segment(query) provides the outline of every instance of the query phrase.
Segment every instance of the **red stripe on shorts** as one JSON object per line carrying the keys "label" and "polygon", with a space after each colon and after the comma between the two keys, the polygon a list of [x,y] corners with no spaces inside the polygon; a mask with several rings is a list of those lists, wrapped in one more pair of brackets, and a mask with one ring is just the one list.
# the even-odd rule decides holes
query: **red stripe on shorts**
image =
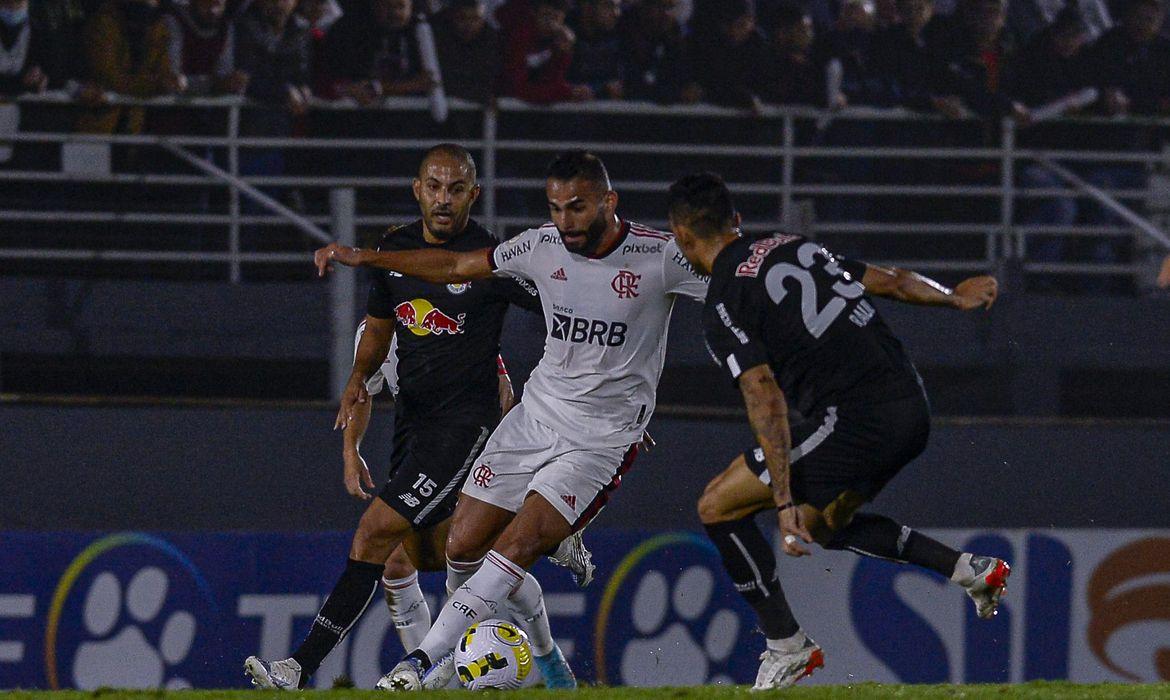
{"label": "red stripe on shorts", "polygon": [[576,532],[584,528],[600,511],[607,503],[611,493],[621,485],[621,479],[631,468],[638,453],[638,443],[631,445],[625,454],[623,460],[610,481],[601,490],[589,504],[572,526],[572,532]]}

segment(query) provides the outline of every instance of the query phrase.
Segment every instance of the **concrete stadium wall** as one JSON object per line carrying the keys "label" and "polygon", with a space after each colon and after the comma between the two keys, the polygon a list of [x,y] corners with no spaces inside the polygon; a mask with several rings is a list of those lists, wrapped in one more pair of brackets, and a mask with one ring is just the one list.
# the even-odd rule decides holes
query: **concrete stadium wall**
{"label": "concrete stadium wall", "polygon": [[[362,506],[345,494],[341,485],[340,434],[331,431],[334,410],[325,404],[290,408],[229,406],[82,406],[0,403],[0,469],[5,497],[0,513],[0,530],[351,530]],[[892,482],[873,507],[912,525],[938,527],[1168,527],[1163,476],[1170,447],[1170,423],[1158,421],[937,421],[928,451]],[[751,442],[744,421],[689,420],[659,415],[650,426],[659,446],[639,459],[599,523],[608,526],[650,528],[698,528],[693,504],[705,482]],[[385,476],[392,419],[390,404],[378,403],[364,452],[377,480]]]}

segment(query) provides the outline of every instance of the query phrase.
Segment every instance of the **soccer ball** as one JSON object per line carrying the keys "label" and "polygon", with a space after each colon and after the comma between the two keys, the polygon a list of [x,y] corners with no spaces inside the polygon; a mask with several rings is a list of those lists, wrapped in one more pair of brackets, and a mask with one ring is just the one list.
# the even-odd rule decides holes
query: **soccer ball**
{"label": "soccer ball", "polygon": [[515,689],[520,687],[531,672],[533,660],[527,634],[511,623],[496,618],[472,624],[463,634],[455,650],[454,658],[455,670],[463,686],[470,690],[493,689]]}

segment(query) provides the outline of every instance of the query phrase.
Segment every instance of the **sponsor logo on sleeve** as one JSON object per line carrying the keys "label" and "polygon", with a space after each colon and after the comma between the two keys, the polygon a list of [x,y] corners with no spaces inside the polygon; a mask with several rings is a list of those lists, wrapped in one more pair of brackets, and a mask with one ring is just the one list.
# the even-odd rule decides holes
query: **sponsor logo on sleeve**
{"label": "sponsor logo on sleeve", "polygon": [[710,277],[699,273],[693,266],[681,251],[676,251],[672,257],[672,262],[676,264],[688,272],[697,279],[705,283],[710,283]]}
{"label": "sponsor logo on sleeve", "polygon": [[724,303],[721,302],[715,305],[717,313],[724,326],[738,339],[740,343],[746,345],[749,341],[748,337],[744,331],[733,322],[728,311]]}
{"label": "sponsor logo on sleeve", "polygon": [[519,256],[524,255],[530,252],[533,244],[531,239],[526,239],[504,244],[498,247],[496,253],[501,264],[506,263]]}

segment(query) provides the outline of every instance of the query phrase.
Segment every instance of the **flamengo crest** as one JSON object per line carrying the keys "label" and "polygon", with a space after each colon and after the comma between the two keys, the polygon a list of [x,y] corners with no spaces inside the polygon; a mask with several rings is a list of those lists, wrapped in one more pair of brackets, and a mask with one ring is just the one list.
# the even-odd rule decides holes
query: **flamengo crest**
{"label": "flamengo crest", "polygon": [[641,275],[638,275],[628,270],[623,270],[618,272],[611,282],[611,288],[618,294],[618,298],[633,298],[638,296],[637,288]]}

